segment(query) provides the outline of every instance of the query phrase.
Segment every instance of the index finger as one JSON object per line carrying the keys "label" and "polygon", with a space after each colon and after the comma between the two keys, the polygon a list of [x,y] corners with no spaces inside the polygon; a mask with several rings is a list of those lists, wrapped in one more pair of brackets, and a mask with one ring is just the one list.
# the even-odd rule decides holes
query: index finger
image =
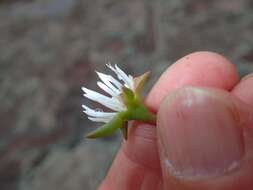
{"label": "index finger", "polygon": [[178,88],[186,86],[212,87],[219,88],[225,90],[231,90],[238,81],[238,75],[236,71],[235,66],[222,56],[216,53],[210,52],[195,52],[184,57],[180,59],[174,64],[165,71],[154,86],[150,92],[147,98],[146,103],[152,110],[156,111],[158,108],[163,98],[170,92]]}

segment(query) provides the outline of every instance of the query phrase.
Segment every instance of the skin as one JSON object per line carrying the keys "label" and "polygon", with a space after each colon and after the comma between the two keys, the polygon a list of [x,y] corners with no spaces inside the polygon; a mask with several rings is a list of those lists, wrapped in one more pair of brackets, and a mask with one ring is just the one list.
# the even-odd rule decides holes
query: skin
{"label": "skin", "polygon": [[156,126],[140,123],[134,123],[129,132],[129,139],[123,143],[108,173],[100,186],[98,190],[161,190],[191,190],[195,189],[216,190],[253,190],[253,89],[253,75],[244,78],[240,81],[234,65],[222,56],[211,52],[196,52],[183,57],[165,71],[150,92],[146,100],[146,104],[153,112],[157,113],[158,120]]}

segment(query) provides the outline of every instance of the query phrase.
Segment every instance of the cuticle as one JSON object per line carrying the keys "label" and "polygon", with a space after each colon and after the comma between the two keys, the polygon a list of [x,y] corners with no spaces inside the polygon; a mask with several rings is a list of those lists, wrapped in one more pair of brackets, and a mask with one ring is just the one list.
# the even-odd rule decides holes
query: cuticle
{"label": "cuticle", "polygon": [[253,73],[249,73],[251,74],[246,75],[240,79],[242,80],[240,81],[244,81],[245,80],[253,77]]}

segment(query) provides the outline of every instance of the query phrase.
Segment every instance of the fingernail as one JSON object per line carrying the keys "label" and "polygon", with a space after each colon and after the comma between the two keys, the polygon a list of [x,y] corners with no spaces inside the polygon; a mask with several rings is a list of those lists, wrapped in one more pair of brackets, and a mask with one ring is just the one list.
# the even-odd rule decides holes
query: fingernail
{"label": "fingernail", "polygon": [[247,79],[253,77],[253,73],[249,74],[243,77],[241,80],[242,81]]}
{"label": "fingernail", "polygon": [[165,99],[158,113],[158,134],[160,138],[160,149],[163,154],[162,164],[168,171],[171,174],[178,177],[190,178],[221,175],[233,169],[239,165],[244,152],[244,147],[241,123],[239,122],[238,118],[235,118],[238,111],[236,107],[228,104],[229,101],[224,102],[206,90],[195,88],[186,88],[188,89],[181,90],[173,95]]}

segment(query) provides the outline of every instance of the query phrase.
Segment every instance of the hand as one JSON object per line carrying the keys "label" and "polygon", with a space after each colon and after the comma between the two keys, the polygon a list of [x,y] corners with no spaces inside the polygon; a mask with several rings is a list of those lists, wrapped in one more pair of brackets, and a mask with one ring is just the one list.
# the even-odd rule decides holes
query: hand
{"label": "hand", "polygon": [[138,124],[130,128],[129,139],[123,143],[106,177],[100,186],[99,190],[200,190],[253,190],[253,75],[239,81],[235,67],[227,60],[218,54],[207,52],[197,52],[184,57],[168,68],[153,87],[147,98],[146,103],[158,115],[157,126],[146,124]]}

